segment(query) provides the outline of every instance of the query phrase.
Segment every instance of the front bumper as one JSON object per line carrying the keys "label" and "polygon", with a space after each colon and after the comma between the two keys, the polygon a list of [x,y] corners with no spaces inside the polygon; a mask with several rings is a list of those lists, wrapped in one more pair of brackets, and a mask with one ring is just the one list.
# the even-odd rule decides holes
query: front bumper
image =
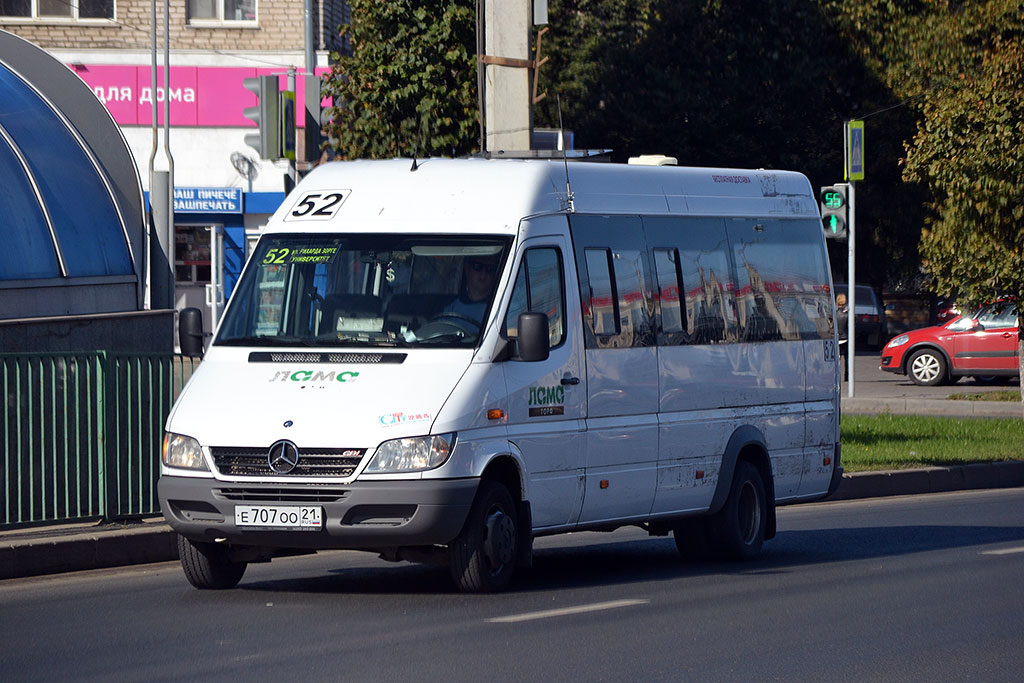
{"label": "front bumper", "polygon": [[883,371],[891,372],[895,374],[905,374],[902,365],[902,355],[898,356],[891,354],[883,354],[880,361],[879,369]]}
{"label": "front bumper", "polygon": [[[234,545],[312,549],[369,549],[446,544],[453,540],[463,528],[480,479],[420,480],[358,482],[345,486],[331,485],[274,485],[226,482],[208,478],[165,476],[159,478],[158,491],[161,509],[168,524],[179,533],[195,542],[223,539]],[[312,531],[240,528],[234,524],[235,504],[320,505],[323,510],[323,529]]]}

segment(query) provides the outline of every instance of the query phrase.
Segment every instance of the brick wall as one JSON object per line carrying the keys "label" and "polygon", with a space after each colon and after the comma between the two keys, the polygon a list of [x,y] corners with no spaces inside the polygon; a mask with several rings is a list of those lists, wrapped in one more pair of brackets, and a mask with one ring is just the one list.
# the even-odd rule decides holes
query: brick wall
{"label": "brick wall", "polygon": [[[250,28],[194,26],[187,25],[185,1],[172,0],[170,10],[170,42],[172,50],[275,51],[304,50],[304,0],[257,0],[258,22]],[[117,0],[115,21],[107,25],[84,22],[30,21],[0,18],[0,28],[28,40],[44,49],[118,49],[149,50],[151,42],[151,9],[149,0]],[[338,49],[337,26],[340,18],[347,20],[348,9],[346,0],[313,0],[316,49]],[[157,0],[157,20],[158,41],[162,50],[163,32],[163,0]]]}

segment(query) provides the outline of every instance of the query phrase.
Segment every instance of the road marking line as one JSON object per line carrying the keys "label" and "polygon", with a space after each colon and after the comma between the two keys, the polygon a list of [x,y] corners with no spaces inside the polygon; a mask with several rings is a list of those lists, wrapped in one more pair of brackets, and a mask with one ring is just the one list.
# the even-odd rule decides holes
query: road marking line
{"label": "road marking line", "polygon": [[488,619],[489,623],[517,623],[527,621],[613,609],[644,604],[648,604],[651,600],[645,599],[626,599],[586,605],[541,611]]}
{"label": "road marking line", "polygon": [[1009,548],[997,550],[987,551],[983,551],[979,554],[984,555],[994,555],[996,556],[1013,554],[1024,553],[1024,547],[1019,547],[1015,548]]}

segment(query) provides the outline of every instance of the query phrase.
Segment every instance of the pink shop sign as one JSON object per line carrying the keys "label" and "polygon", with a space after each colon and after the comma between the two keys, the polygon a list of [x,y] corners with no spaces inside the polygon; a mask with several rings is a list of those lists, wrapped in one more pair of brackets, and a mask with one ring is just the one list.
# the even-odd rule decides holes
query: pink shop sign
{"label": "pink shop sign", "polygon": [[[229,127],[254,127],[254,123],[243,116],[244,108],[257,105],[256,95],[244,88],[243,79],[253,76],[279,74],[280,89],[286,88],[287,76],[280,73],[282,69],[266,68],[205,67],[171,67],[169,89],[165,92],[163,81],[163,68],[159,66],[157,75],[158,87],[154,98],[150,66],[126,66],[70,64],[70,68],[81,77],[120,125],[151,126],[153,102],[157,102],[158,124],[163,125],[164,100],[169,97],[171,126]],[[296,76],[296,103],[304,102],[304,79]],[[315,71],[319,76],[330,71],[321,66]],[[304,127],[304,117],[297,116],[297,127]],[[331,101],[325,97],[321,104],[328,107]]]}

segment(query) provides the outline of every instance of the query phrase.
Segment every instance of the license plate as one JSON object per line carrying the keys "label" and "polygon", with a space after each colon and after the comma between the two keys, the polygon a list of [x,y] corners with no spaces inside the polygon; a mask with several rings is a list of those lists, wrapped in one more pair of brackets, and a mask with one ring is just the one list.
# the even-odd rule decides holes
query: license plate
{"label": "license plate", "polygon": [[239,527],[249,527],[306,530],[318,530],[322,528],[322,508],[317,506],[257,505],[235,505],[235,524]]}

